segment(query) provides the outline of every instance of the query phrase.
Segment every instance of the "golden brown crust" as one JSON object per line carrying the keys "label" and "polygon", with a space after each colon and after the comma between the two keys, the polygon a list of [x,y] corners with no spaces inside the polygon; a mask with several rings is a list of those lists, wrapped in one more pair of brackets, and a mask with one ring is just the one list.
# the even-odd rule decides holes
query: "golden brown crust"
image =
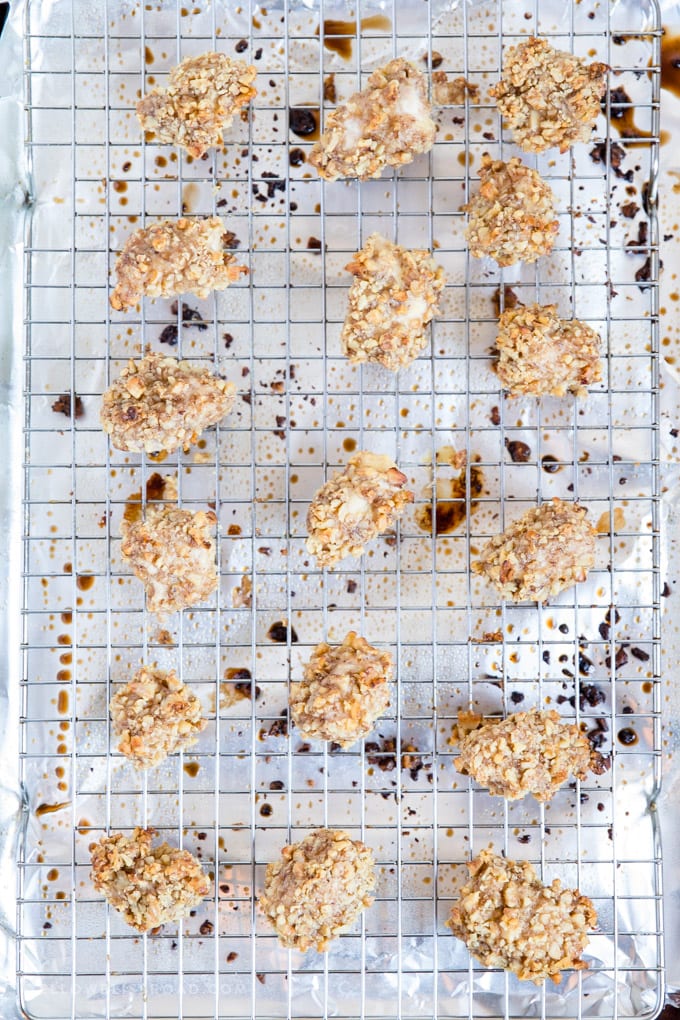
{"label": "golden brown crust", "polygon": [[390,528],[401,515],[408,503],[413,501],[413,493],[403,488],[407,479],[388,456],[361,451],[351,457],[344,471],[335,474],[314,496],[307,515],[307,549],[316,559],[319,567],[331,566],[346,556],[362,556],[366,542]]}
{"label": "golden brown crust", "polygon": [[394,666],[391,655],[376,648],[352,631],[348,633],[341,645],[333,647],[325,643],[318,644],[304,670],[304,678],[302,682],[292,684],[290,702],[292,720],[305,738],[337,742],[343,747],[348,747],[371,732],[375,722],[389,706],[389,683],[392,679]]}
{"label": "golden brown crust", "polygon": [[154,829],[136,828],[130,838],[119,832],[103,838],[90,847],[92,867],[91,876],[95,889],[103,894],[110,905],[120,912],[128,924],[141,933],[188,915],[210,893],[210,884],[199,863],[190,852],[169,846],[165,842],[155,848],[151,847]]}
{"label": "golden brown crust", "polygon": [[507,527],[504,532],[492,538],[483,549],[478,560],[472,563],[473,572],[482,575],[494,584],[503,598],[514,601],[531,600],[543,603],[550,597],[585,579],[589,570],[594,566],[596,529],[586,520],[587,511],[585,507],[555,498],[551,501],[531,509]]}
{"label": "golden brown crust", "polygon": [[398,166],[412,162],[416,155],[429,151],[434,143],[436,127],[432,119],[424,75],[412,64],[400,58],[373,72],[366,87],[328,115],[323,134],[310,153],[309,161],[323,178],[333,181],[342,176],[363,179],[378,177],[386,166]]}
{"label": "golden brown crust", "polygon": [[513,972],[521,979],[540,984],[548,977],[559,984],[564,969],[586,969],[588,964],[580,958],[588,943],[588,932],[597,924],[597,915],[590,899],[580,894],[578,890],[564,889],[557,878],[548,887],[541,884],[531,863],[507,860],[485,849],[468,864],[470,878],[460,891],[460,897],[447,922],[454,935],[465,943],[472,954],[485,966],[502,968]]}
{"label": "golden brown crust", "polygon": [[544,39],[532,37],[506,50],[503,65],[503,78],[490,91],[506,124],[513,132],[513,141],[526,151],[538,152],[557,145],[562,153],[576,142],[589,140],[606,88],[607,65],[602,63],[587,63],[584,59],[554,48]]}
{"label": "golden brown crust", "polygon": [[224,248],[225,226],[220,217],[200,218],[182,217],[176,220],[162,220],[134,232],[127,240],[117,258],[115,268],[117,284],[110,296],[111,307],[116,310],[124,310],[134,305],[145,295],[151,297],[174,297],[189,292],[201,298],[216,290],[223,290],[249,270],[245,266],[235,265],[235,257]]}
{"label": "golden brown crust", "polygon": [[111,700],[110,710],[114,733],[119,739],[117,749],[139,768],[148,768],[162,762],[170,753],[186,749],[196,743],[199,733],[208,725],[202,717],[201,703],[191,689],[180,681],[174,670],[167,671],[143,665],[127,684],[118,689]]}
{"label": "golden brown crust", "polygon": [[251,85],[256,76],[256,68],[217,52],[208,52],[197,56],[187,58],[171,70],[167,89],[155,89],[139,100],[136,107],[137,115],[144,131],[152,133],[154,142],[175,144],[183,148],[194,158],[200,158],[209,148],[223,143],[223,129],[230,126],[236,113],[258,93]]}
{"label": "golden brown crust", "polygon": [[479,190],[462,208],[469,216],[466,234],[471,254],[478,259],[489,255],[501,266],[508,266],[520,261],[532,263],[541,255],[550,253],[554,245],[559,224],[554,211],[554,197],[551,190],[536,171],[526,166],[515,156],[507,162],[493,160],[485,153],[482,158]]}
{"label": "golden brown crust", "polygon": [[355,921],[363,909],[373,902],[370,892],[375,883],[373,853],[361,842],[351,840],[346,832],[319,828],[300,842],[283,847],[280,860],[269,864],[266,871],[264,892],[259,899],[259,906],[275,929],[281,945],[304,952],[311,948],[324,953],[334,938]]}
{"label": "golden brown crust", "polygon": [[345,268],[356,277],[349,291],[347,314],[341,336],[343,351],[352,363],[377,362],[394,371],[410,363],[427,345],[426,327],[438,310],[437,302],[444,284],[444,272],[427,251],[406,249],[390,242],[379,234],[373,234]]}
{"label": "golden brown crust", "polygon": [[100,417],[103,431],[110,436],[113,447],[125,451],[172,452],[181,447],[186,450],[195,442],[202,431],[216,424],[229,413],[234,405],[236,386],[211,373],[207,368],[158,353],[149,353],[139,361],[130,360],[118,379],[103,394]]}
{"label": "golden brown crust", "polygon": [[[192,512],[175,506],[148,504],[144,520],[138,521],[123,520],[121,527],[121,553],[146,588],[146,609],[162,616],[204,602],[218,586],[218,580],[215,559],[215,542],[211,532],[218,519],[213,511]],[[174,486],[174,479],[168,478],[169,483]]]}
{"label": "golden brown crust", "polygon": [[532,304],[504,310],[500,318],[496,344],[499,355],[496,370],[503,386],[512,395],[526,394],[563,396],[567,392],[577,395],[586,395],[586,387],[600,380],[602,376],[600,353],[601,338],[593,329],[578,320],[563,320],[558,318],[555,305]]}
{"label": "golden brown crust", "polygon": [[460,755],[453,761],[460,774],[471,776],[493,795],[516,801],[530,793],[537,801],[549,801],[569,777],[586,778],[594,755],[588,740],[577,725],[564,723],[556,711],[531,710],[512,714],[505,719],[486,719],[459,711],[459,724],[450,742],[459,744]]}

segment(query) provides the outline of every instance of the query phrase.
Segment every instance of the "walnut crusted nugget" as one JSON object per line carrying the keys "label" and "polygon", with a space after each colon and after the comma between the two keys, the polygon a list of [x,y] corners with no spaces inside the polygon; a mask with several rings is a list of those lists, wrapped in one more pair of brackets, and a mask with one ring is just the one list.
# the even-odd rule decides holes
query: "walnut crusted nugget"
{"label": "walnut crusted nugget", "polygon": [[306,836],[301,842],[283,847],[280,860],[267,865],[264,893],[259,897],[260,908],[275,929],[282,946],[304,952],[311,948],[324,953],[334,938],[355,921],[363,909],[371,905],[373,898],[370,893],[375,884],[374,861],[372,853],[362,842],[352,840],[345,831],[320,829]]}
{"label": "walnut crusted nugget", "polygon": [[328,115],[323,134],[310,153],[309,161],[323,178],[333,181],[340,177],[366,179],[379,176],[385,166],[399,166],[412,162],[416,155],[430,151],[434,142],[436,127],[432,118],[425,77],[412,63],[400,58],[371,73],[366,87]]}
{"label": "walnut crusted nugget", "polygon": [[203,718],[200,701],[191,689],[180,681],[174,670],[167,671],[143,665],[126,685],[119,688],[111,700],[110,711],[114,731],[119,739],[117,750],[127,757],[139,768],[145,769],[160,763],[170,754],[180,749],[184,750],[196,743],[199,734],[207,724]]}
{"label": "walnut crusted nugget", "polygon": [[307,515],[307,549],[316,559],[318,566],[327,567],[350,555],[357,557],[363,554],[365,543],[391,527],[403,512],[406,505],[413,501],[414,494],[403,488],[408,479],[396,466],[389,456],[360,451],[351,458],[344,470],[333,475],[314,496]]}
{"label": "walnut crusted nugget", "polygon": [[507,162],[493,160],[485,153],[482,158],[479,190],[462,208],[469,218],[466,234],[471,254],[478,259],[489,255],[501,266],[508,266],[520,261],[532,263],[541,255],[550,253],[554,245],[559,224],[554,211],[554,197],[552,191],[535,170],[528,167],[516,156]]}
{"label": "walnut crusted nugget", "polygon": [[577,725],[564,723],[556,711],[531,710],[512,714],[505,719],[487,719],[459,711],[459,727],[451,742],[459,744],[460,754],[454,761],[457,771],[473,778],[493,795],[516,801],[529,793],[538,801],[549,801],[569,777],[586,778],[594,757],[599,757]]}
{"label": "walnut crusted nugget", "polygon": [[444,272],[427,251],[406,249],[390,242],[379,234],[373,234],[345,268],[356,277],[349,291],[348,310],[341,337],[344,353],[354,363],[377,362],[394,371],[410,363],[427,345],[425,328],[438,310],[437,302],[444,284]]}
{"label": "walnut crusted nugget", "polygon": [[503,66],[503,78],[490,91],[507,126],[513,130],[513,141],[526,151],[538,153],[557,145],[562,153],[577,141],[588,141],[599,112],[602,97],[606,90],[607,65],[602,63],[587,63],[584,59],[554,48],[544,39],[533,37],[505,50]]}
{"label": "walnut crusted nugget", "polygon": [[597,915],[591,900],[575,890],[562,888],[558,878],[548,886],[541,884],[531,863],[508,860],[488,850],[484,850],[468,864],[470,878],[460,891],[460,897],[447,922],[454,935],[465,943],[474,957],[487,967],[501,967],[514,973],[521,979],[540,984],[549,977],[558,985],[564,969],[586,969],[588,964],[580,958],[588,943],[588,932],[597,924]]}
{"label": "walnut crusted nugget", "polygon": [[103,394],[100,417],[103,431],[110,436],[113,447],[124,451],[173,452],[179,448],[187,449],[195,442],[202,431],[217,423],[230,412],[234,404],[236,389],[235,385],[213,374],[205,367],[159,353],[149,353],[139,361],[130,360],[118,379]]}
{"label": "walnut crusted nugget", "polygon": [[584,580],[595,561],[595,543],[596,531],[586,519],[587,511],[585,507],[555,498],[551,501],[531,509],[507,527],[504,532],[492,538],[483,549],[478,560],[472,563],[473,572],[482,575],[494,584],[503,598],[514,601],[530,600],[543,603],[550,597],[575,584]]}
{"label": "walnut crusted nugget", "polygon": [[153,133],[155,142],[175,144],[183,148],[194,158],[200,158],[209,148],[223,144],[223,128],[230,126],[236,113],[256,95],[256,89],[251,86],[256,76],[256,68],[217,52],[209,52],[196,56],[187,58],[171,70],[167,89],[155,89],[143,97],[136,105],[137,115],[144,130]]}
{"label": "walnut crusted nugget", "polygon": [[600,356],[601,337],[591,328],[578,320],[563,320],[558,317],[555,305],[530,304],[506,309],[500,317],[496,345],[499,357],[495,368],[503,387],[512,395],[525,394],[563,396],[568,392],[581,397],[586,393],[586,387],[602,379],[602,366]]}
{"label": "walnut crusted nugget", "polygon": [[305,667],[303,681],[291,685],[291,713],[293,721],[305,738],[335,742],[347,748],[368,734],[389,705],[389,684],[393,675],[393,663],[391,655],[374,647],[351,630],[339,646],[332,647],[325,643],[319,643]]}
{"label": "walnut crusted nugget", "polygon": [[121,913],[126,922],[139,932],[144,932],[169,922],[177,921],[189,914],[210,893],[210,884],[197,859],[187,851],[172,847],[165,842],[155,848],[151,846],[155,829],[136,828],[130,838],[119,832],[103,838],[90,846],[92,870],[91,876],[95,889],[103,894],[109,904]]}
{"label": "walnut crusted nugget", "polygon": [[117,258],[115,269],[118,283],[110,296],[110,304],[114,310],[124,310],[134,305],[145,295],[151,297],[174,297],[189,292],[201,298],[216,290],[223,290],[249,270],[245,266],[235,265],[235,257],[224,248],[225,225],[219,217],[201,218],[182,217],[176,220],[162,220],[134,232],[127,240]]}
{"label": "walnut crusted nugget", "polygon": [[215,559],[215,542],[211,531],[218,521],[214,511],[201,511],[193,512],[174,506],[149,504],[143,521],[122,520],[121,529],[121,552],[145,587],[147,609],[162,616],[204,602],[218,586],[218,580]]}

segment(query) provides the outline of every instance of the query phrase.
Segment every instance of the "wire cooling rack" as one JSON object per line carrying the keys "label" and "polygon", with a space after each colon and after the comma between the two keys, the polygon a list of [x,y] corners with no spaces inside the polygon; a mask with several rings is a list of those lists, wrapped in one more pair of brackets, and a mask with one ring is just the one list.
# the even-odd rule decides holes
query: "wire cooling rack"
{"label": "wire cooling rack", "polygon": [[[20,862],[18,966],[21,1007],[31,1017],[227,1018],[232,1017],[652,1016],[663,999],[660,849],[654,806],[660,771],[660,571],[657,383],[659,258],[655,203],[659,115],[659,20],[655,3],[491,3],[365,5],[360,32],[337,23],[355,15],[337,8],[115,2],[26,4],[26,144],[35,200],[26,240],[25,532],[21,760],[26,807]],[[475,185],[481,154],[512,156],[487,89],[499,76],[502,46],[529,32],[611,65],[610,90],[592,144],[528,159],[556,191],[561,233],[551,257],[506,271],[468,257],[460,206]],[[592,896],[600,918],[587,953],[590,969],[543,989],[477,965],[444,926],[468,857],[489,844]],[[396,53],[481,87],[463,106],[440,108],[438,141],[430,154],[377,181],[322,183],[304,161],[320,118]],[[549,806],[495,800],[454,771],[449,737],[458,706],[493,714],[547,704],[581,723],[613,762],[610,772],[564,788]],[[127,359],[147,345],[215,365],[240,388],[236,411],[192,452],[159,462],[110,450],[98,425],[99,396]],[[429,351],[400,375],[349,366],[339,352],[350,256],[375,229],[405,245],[433,248],[449,280]],[[321,825],[345,828],[373,848],[378,864],[377,901],[326,956],[283,951],[256,910],[265,867],[284,844]],[[119,523],[130,502],[158,490],[157,474],[176,474],[183,505],[216,509],[221,586],[216,599],[161,625],[144,611],[142,589],[119,556]],[[135,226],[182,212],[222,215],[250,279],[206,301],[147,301],[126,315],[112,313],[106,300],[114,255]],[[545,607],[504,605],[468,569],[484,540],[532,505],[555,495],[584,502],[599,530],[598,560],[590,579]],[[348,751],[304,743],[286,718],[288,685],[318,640],[340,641],[350,627],[391,648],[399,668],[391,708],[371,739]],[[512,295],[551,303],[598,328],[604,340],[604,380],[583,400],[512,401],[502,395],[490,365],[497,311]],[[201,856],[214,892],[186,922],[140,938],[92,891],[88,845],[107,831],[128,831],[140,823]],[[213,47],[256,64],[258,93],[251,110],[228,131],[226,148],[199,161],[141,139],[133,103],[181,58]],[[304,548],[306,504],[331,471],[361,448],[392,454],[416,493],[416,506],[362,558],[321,574]],[[209,724],[196,748],[141,776],[112,747],[107,707],[111,693],[143,661],[175,668],[200,694]],[[428,512],[439,516],[442,534],[428,534]],[[452,450],[467,457],[461,479]]]}

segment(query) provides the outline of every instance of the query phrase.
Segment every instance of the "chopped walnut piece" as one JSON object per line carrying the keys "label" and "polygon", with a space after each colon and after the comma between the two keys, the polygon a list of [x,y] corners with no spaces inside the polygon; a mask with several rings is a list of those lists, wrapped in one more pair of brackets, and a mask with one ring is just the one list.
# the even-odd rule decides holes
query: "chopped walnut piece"
{"label": "chopped walnut piece", "polygon": [[551,501],[530,509],[506,528],[504,532],[492,538],[481,552],[480,559],[472,563],[473,572],[482,575],[496,586],[502,598],[514,601],[531,600],[543,603],[550,597],[585,579],[595,560],[595,529],[586,519],[587,511],[585,507],[555,498]]}
{"label": "chopped walnut piece", "polygon": [[323,178],[333,181],[342,176],[363,179],[378,177],[386,166],[399,166],[412,162],[416,155],[430,151],[434,142],[436,128],[427,97],[425,77],[414,65],[400,58],[373,72],[368,80],[366,89],[354,95],[327,115],[323,135],[310,152],[309,161]]}
{"label": "chopped walnut piece", "polygon": [[305,738],[335,742],[343,747],[348,747],[371,732],[375,722],[389,706],[389,684],[393,675],[393,660],[389,653],[380,651],[352,631],[347,634],[341,645],[334,647],[322,642],[316,647],[309,661],[305,664],[303,681],[291,685],[290,707],[293,721]]}
{"label": "chopped walnut piece", "polygon": [[114,732],[119,737],[118,750],[140,768],[149,768],[164,760],[166,756],[178,750],[184,750],[196,743],[199,734],[207,724],[202,717],[201,703],[191,689],[180,681],[174,670],[167,671],[143,665],[128,683],[119,689],[111,700],[110,709]]}
{"label": "chopped walnut piece", "polygon": [[172,452],[181,447],[186,450],[195,442],[202,431],[217,423],[229,413],[234,404],[236,389],[235,385],[220,378],[204,367],[158,353],[149,353],[141,361],[130,360],[118,379],[103,394],[100,417],[104,432],[109,435],[113,446],[124,451]]}
{"label": "chopped walnut piece", "polygon": [[147,504],[144,520],[132,521],[124,519],[121,525],[121,551],[123,558],[130,563],[135,574],[145,584],[147,609],[162,616],[204,602],[218,586],[218,580],[215,561],[215,542],[209,530],[218,522],[214,511],[193,512],[174,506]]}
{"label": "chopped walnut piece", "polygon": [[281,945],[304,952],[311,948],[324,953],[334,938],[355,921],[363,909],[371,905],[373,899],[370,893],[375,884],[374,861],[372,853],[362,842],[352,840],[344,831],[320,829],[309,834],[301,842],[283,847],[280,860],[269,864],[266,871],[264,892],[259,898],[259,906],[275,929]]}
{"label": "chopped walnut piece", "polygon": [[558,984],[564,969],[586,969],[588,965],[580,958],[588,943],[588,931],[597,924],[597,915],[591,900],[575,890],[565,889],[557,878],[548,886],[541,884],[531,863],[508,860],[488,850],[484,850],[468,864],[470,879],[460,890],[460,897],[447,922],[454,935],[465,943],[472,954],[485,966],[502,968],[511,971],[521,979],[540,984],[548,977]]}
{"label": "chopped walnut piece", "polygon": [[406,505],[414,500],[413,493],[403,488],[408,479],[396,466],[389,456],[360,451],[351,458],[343,471],[335,474],[314,496],[307,515],[308,540],[307,549],[315,558],[320,567],[331,566],[346,556],[358,557],[363,553],[366,542],[389,529],[401,515]]}
{"label": "chopped walnut piece", "polygon": [[343,351],[352,363],[377,362],[394,371],[410,363],[428,344],[425,328],[438,310],[437,302],[444,285],[444,272],[427,251],[406,249],[390,242],[379,234],[373,234],[345,268],[356,277],[349,291],[348,310],[341,336]]}
{"label": "chopped walnut piece", "polygon": [[455,728],[450,743],[460,744],[460,755],[453,762],[461,774],[470,776],[493,795],[515,801],[530,793],[537,801],[549,801],[569,776],[585,779],[595,755],[587,738],[577,726],[565,723],[555,711],[532,710],[513,714],[504,720],[474,717],[475,727],[469,713],[459,713],[459,728]]}
{"label": "chopped walnut piece", "polygon": [[496,98],[498,108],[505,122],[513,130],[513,141],[526,151],[538,152],[557,145],[562,153],[576,142],[588,141],[600,109],[601,99],[606,90],[607,65],[603,63],[587,63],[584,59],[554,48],[544,39],[532,37],[505,50],[502,80],[490,89],[490,94]]}
{"label": "chopped walnut piece", "polygon": [[155,830],[136,828],[130,838],[119,832],[103,838],[90,847],[92,867],[91,876],[95,889],[103,893],[108,903],[121,913],[127,923],[137,931],[144,932],[169,922],[177,921],[189,914],[210,893],[210,883],[196,858],[187,851],[172,847],[165,842],[155,848],[151,846]]}
{"label": "chopped walnut piece", "polygon": [[559,226],[554,210],[554,197],[552,191],[535,170],[529,168],[516,156],[507,162],[495,161],[484,153],[480,170],[480,189],[462,208],[470,216],[466,234],[472,256],[479,258],[490,256],[501,266],[509,266],[519,261],[534,262],[541,255],[551,253]]}
{"label": "chopped walnut piece", "polygon": [[601,338],[592,328],[578,320],[563,320],[558,317],[555,305],[531,305],[505,309],[500,318],[496,344],[499,356],[495,369],[503,386],[511,395],[525,394],[563,396],[567,392],[582,396],[587,392],[586,387],[602,378],[600,352]]}
{"label": "chopped walnut piece", "polygon": [[230,126],[237,112],[257,94],[251,84],[256,76],[256,69],[239,60],[234,60],[222,53],[208,52],[184,60],[170,71],[167,89],[155,89],[138,101],[136,108],[138,117],[144,131],[153,133],[155,142],[175,144],[183,148],[194,158],[200,158],[211,147],[221,145],[223,141],[223,129]]}
{"label": "chopped walnut piece", "polygon": [[219,217],[202,218],[182,218],[175,220],[161,220],[148,227],[137,230],[128,238],[117,258],[115,269],[118,282],[110,297],[110,304],[114,310],[124,310],[134,305],[145,295],[151,297],[173,297],[189,292],[199,297],[205,297],[214,290],[223,290],[249,270],[234,263],[236,258],[224,249],[225,225]]}
{"label": "chopped walnut piece", "polygon": [[445,71],[432,71],[432,94],[433,102],[438,105],[463,105],[467,97],[474,101],[479,97],[479,86],[469,82],[463,77],[459,77],[449,80]]}

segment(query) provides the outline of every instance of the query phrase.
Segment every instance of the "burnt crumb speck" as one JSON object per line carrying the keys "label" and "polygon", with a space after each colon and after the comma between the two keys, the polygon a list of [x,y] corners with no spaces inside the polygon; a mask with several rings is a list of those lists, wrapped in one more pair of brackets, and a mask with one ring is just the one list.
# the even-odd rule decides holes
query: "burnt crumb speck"
{"label": "burnt crumb speck", "polygon": [[159,337],[159,342],[162,344],[167,344],[174,347],[178,341],[178,328],[176,324],[170,324],[165,326]]}
{"label": "burnt crumb speck", "polygon": [[232,334],[228,332],[224,332],[223,337],[224,343],[227,350],[231,347],[234,341],[234,338]]}
{"label": "burnt crumb speck", "polygon": [[289,111],[289,128],[291,132],[301,137],[305,137],[314,134],[317,129],[317,118],[314,111],[310,109],[292,107]]}
{"label": "burnt crumb speck", "polygon": [[633,201],[624,204],[619,207],[619,211],[624,218],[632,219],[636,216],[640,209],[639,205]]}
{"label": "burnt crumb speck", "polygon": [[266,636],[271,640],[278,643],[286,643],[288,636],[289,631],[291,643],[298,643],[298,636],[294,627],[283,621],[276,621],[271,626]]}
{"label": "burnt crumb speck", "polygon": [[276,737],[281,736],[288,737],[288,716],[287,709],[284,709],[279,718],[273,721],[267,732],[268,736]]}
{"label": "burnt crumb speck", "polygon": [[519,843],[525,845],[529,843],[531,839],[531,835],[529,833],[525,833],[517,837]]}
{"label": "burnt crumb speck", "polygon": [[601,142],[596,144],[590,152],[590,156],[594,163],[601,163],[606,167],[608,164],[617,178],[633,181],[633,170],[625,172],[621,170],[621,165],[627,154],[625,148],[617,142]]}
{"label": "burnt crumb speck", "polygon": [[266,183],[267,187],[267,198],[270,199],[274,198],[277,191],[285,192],[286,183],[284,179],[277,177],[277,175],[268,171],[263,171],[262,173],[263,183]]}
{"label": "burnt crumb speck", "polygon": [[208,936],[212,934],[214,929],[213,923],[209,920],[205,919],[200,926],[199,929],[200,934],[204,936]]}
{"label": "burnt crumb speck", "polygon": [[270,817],[273,812],[273,808],[269,803],[265,803],[260,806],[260,812],[259,812],[262,817]]}
{"label": "burnt crumb speck", "polygon": [[508,440],[506,437],[505,444],[511,459],[515,463],[527,463],[531,458],[531,450],[527,443],[517,440]]}
{"label": "burnt crumb speck", "polygon": [[290,149],[289,156],[289,162],[292,167],[296,167],[305,163],[306,159],[304,151],[298,147],[294,147]]}
{"label": "burnt crumb speck", "polygon": [[666,598],[670,596],[672,592],[668,582],[664,582],[663,588],[661,592],[661,596]]}
{"label": "burnt crumb speck", "polygon": [[597,750],[605,744],[607,739],[606,734],[598,728],[590,730],[586,735],[589,742],[594,750]]}
{"label": "burnt crumb speck", "polygon": [[546,664],[550,664],[551,659],[551,655],[549,650],[544,650],[542,654],[542,658],[544,663]]}
{"label": "burnt crumb speck", "polygon": [[84,413],[84,407],[82,399],[76,393],[65,393],[59,395],[57,399],[52,405],[52,410],[57,413],[61,413],[70,418],[73,408],[73,417],[77,419],[82,417]]}
{"label": "burnt crumb speck", "polygon": [[560,633],[565,634],[565,635],[569,633],[569,628],[567,624],[563,623],[559,625],[558,629]]}
{"label": "burnt crumb speck", "polygon": [[647,246],[649,242],[649,226],[647,220],[641,220],[638,224],[638,233],[636,238],[628,238],[625,243],[626,252],[635,254],[639,249]]}
{"label": "burnt crumb speck", "polygon": [[226,959],[228,963],[231,963],[235,961],[238,957],[238,953],[234,951],[230,951],[227,955]]}
{"label": "burnt crumb speck", "polygon": [[525,696],[522,692],[513,691],[510,695],[510,699],[513,704],[519,704],[524,700]]}
{"label": "burnt crumb speck", "polygon": [[257,980],[263,985],[265,984],[266,979],[266,975],[263,973],[257,972],[259,973],[256,973]]}
{"label": "burnt crumb speck", "polygon": [[[621,119],[625,116],[627,108],[631,105],[631,99],[626,91],[623,87],[620,86],[609,89],[609,105],[610,115],[612,120],[617,120]],[[602,110],[606,115],[607,109],[607,99],[606,94],[602,101]]]}
{"label": "burnt crumb speck", "polygon": [[[198,309],[193,308],[182,302],[181,309],[181,318],[183,326],[187,327],[193,325],[201,331],[206,331],[208,328],[208,323],[203,320],[203,316]],[[179,310],[179,304],[175,300],[171,305],[171,315],[176,316]]]}
{"label": "burnt crumb speck", "polygon": [[492,406],[490,414],[490,419],[493,425],[497,426],[501,423],[500,411],[498,406]]}
{"label": "burnt crumb speck", "polygon": [[638,738],[637,733],[631,728],[626,727],[620,730],[617,735],[619,742],[626,746],[631,746],[638,742]]}
{"label": "burnt crumb speck", "polygon": [[260,60],[262,56],[263,51],[262,47],[259,47],[255,52],[253,56],[254,61],[255,60]]}
{"label": "burnt crumb speck", "polygon": [[[628,655],[625,646],[620,646],[617,650],[614,659],[614,665],[617,670],[621,668],[628,663]],[[611,667],[611,656],[607,655],[605,658],[605,665],[609,670]]]}
{"label": "burnt crumb speck", "polygon": [[582,712],[587,707],[593,708],[603,703],[606,699],[606,695],[602,689],[593,684],[579,684],[579,705]]}
{"label": "burnt crumb speck", "polygon": [[239,248],[241,244],[240,239],[231,231],[225,231],[222,236],[223,247],[228,250],[235,250]]}
{"label": "burnt crumb speck", "polygon": [[[635,279],[638,283],[641,291],[648,289],[647,284],[652,278],[652,268],[651,255],[649,255],[642,266],[635,272]],[[662,263],[660,263],[660,268],[662,268]]]}
{"label": "burnt crumb speck", "polygon": [[283,781],[279,780],[272,780],[269,784],[269,791],[279,791],[284,790],[284,785]]}
{"label": "burnt crumb speck", "polygon": [[235,45],[235,51],[240,54],[244,52],[248,47],[248,43],[246,39],[240,39]]}
{"label": "burnt crumb speck", "polygon": [[439,68],[443,62],[443,58],[442,54],[435,50],[432,50],[428,62],[428,53],[423,54],[421,59],[426,66],[430,65],[433,70]]}
{"label": "burnt crumb speck", "polygon": [[595,665],[588,657],[581,652],[579,652],[578,663],[579,673],[582,675],[587,676],[595,671]]}
{"label": "burnt crumb speck", "polygon": [[352,594],[356,592],[357,588],[357,582],[353,579],[348,579],[346,589],[348,593]]}
{"label": "burnt crumb speck", "polygon": [[[611,769],[612,759],[610,754],[604,755],[597,753],[591,759],[591,771],[596,775],[602,775]],[[601,808],[599,804],[597,808]]]}
{"label": "burnt crumb speck", "polygon": [[650,657],[649,653],[640,648],[634,646],[629,649],[634,658],[642,662],[645,662],[649,661]]}
{"label": "burnt crumb speck", "polygon": [[322,241],[315,237],[309,236],[307,243],[307,249],[313,251],[320,252],[322,247]]}

